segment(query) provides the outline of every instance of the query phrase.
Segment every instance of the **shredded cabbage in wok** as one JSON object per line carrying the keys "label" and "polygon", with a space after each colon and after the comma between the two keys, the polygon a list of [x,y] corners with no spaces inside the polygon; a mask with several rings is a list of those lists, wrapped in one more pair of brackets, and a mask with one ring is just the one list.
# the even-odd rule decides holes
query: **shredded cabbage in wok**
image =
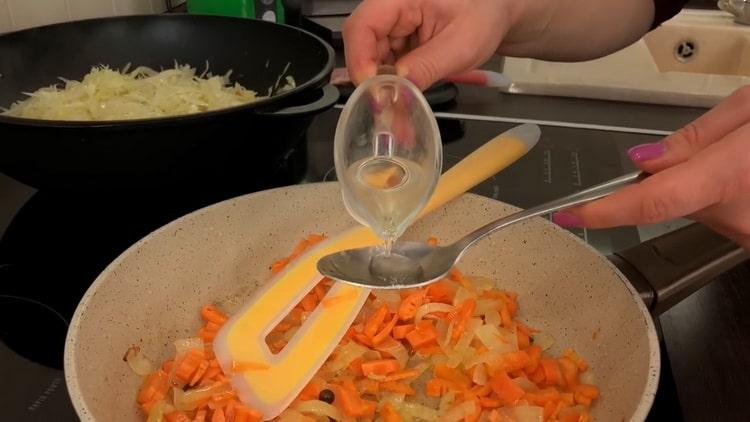
{"label": "shredded cabbage in wok", "polygon": [[[266,97],[230,81],[231,70],[223,75],[213,75],[207,69],[198,75],[194,67],[175,63],[174,68],[158,71],[141,65],[130,71],[129,65],[120,71],[104,66],[95,66],[81,81],[61,79],[64,83],[63,88],[57,84],[42,88],[32,93],[24,93],[30,98],[14,103],[1,114],[17,117],[47,120],[82,121],[111,121],[165,117],[198,113],[246,104]],[[296,87],[293,78],[282,74],[273,90],[269,88],[268,97],[274,92],[282,92]]]}

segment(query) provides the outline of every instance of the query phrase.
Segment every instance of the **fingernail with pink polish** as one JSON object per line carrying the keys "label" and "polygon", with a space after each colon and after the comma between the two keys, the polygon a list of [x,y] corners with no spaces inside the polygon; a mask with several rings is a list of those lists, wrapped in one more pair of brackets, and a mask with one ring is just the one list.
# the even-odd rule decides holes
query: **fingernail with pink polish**
{"label": "fingernail with pink polish", "polygon": [[581,219],[577,216],[573,214],[565,212],[557,212],[552,214],[552,221],[556,224],[563,227],[578,227],[582,225]]}
{"label": "fingernail with pink polish", "polygon": [[666,145],[660,142],[655,143],[650,143],[638,145],[628,150],[628,154],[632,161],[637,162],[641,162],[655,159],[660,157],[664,154],[666,150]]}

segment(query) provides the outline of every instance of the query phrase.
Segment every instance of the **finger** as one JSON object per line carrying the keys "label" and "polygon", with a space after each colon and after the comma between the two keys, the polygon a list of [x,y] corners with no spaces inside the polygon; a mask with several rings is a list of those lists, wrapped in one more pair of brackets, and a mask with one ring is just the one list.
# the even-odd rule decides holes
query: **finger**
{"label": "finger", "polygon": [[[454,22],[438,33],[431,39],[405,55],[396,62],[397,73],[406,77],[420,88],[424,90],[442,78],[452,74],[476,67],[489,57],[496,50],[497,45],[489,45],[495,41],[484,28],[466,28],[467,24]],[[481,45],[481,48],[467,48],[467,45]],[[501,41],[497,38],[497,44]],[[474,25],[479,25],[474,21]]]}
{"label": "finger", "polygon": [[[418,11],[412,2],[405,2],[398,0],[369,0],[360,4],[346,21],[342,29],[347,66],[353,82],[357,84],[370,77],[374,76],[382,53],[378,48],[378,41],[386,39],[393,31],[400,32],[407,32],[408,24],[418,16]],[[410,30],[415,31],[418,24]],[[402,17],[402,13],[409,16]]]}
{"label": "finger", "polygon": [[628,153],[631,158],[641,169],[650,173],[655,173],[684,162],[711,144],[721,139],[750,120],[750,85],[737,90],[718,105],[697,119],[660,142],[640,145],[630,149]]}
{"label": "finger", "polygon": [[727,203],[746,193],[750,184],[750,177],[747,150],[750,137],[750,124],[746,124],[730,134],[720,141],[707,147],[692,159],[655,174],[639,184],[627,187],[601,200],[554,215],[553,220],[562,226],[582,226],[597,228],[627,225],[650,224],[694,214],[715,204]]}

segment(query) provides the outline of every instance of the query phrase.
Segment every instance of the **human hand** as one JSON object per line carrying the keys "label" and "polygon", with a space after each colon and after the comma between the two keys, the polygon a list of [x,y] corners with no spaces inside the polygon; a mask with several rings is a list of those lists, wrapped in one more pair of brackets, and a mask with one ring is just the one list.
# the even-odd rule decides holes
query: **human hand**
{"label": "human hand", "polygon": [[375,75],[379,64],[395,64],[398,74],[409,79],[423,90],[442,78],[476,67],[485,62],[497,49],[518,13],[513,6],[514,2],[503,0],[365,0],[348,18],[343,28],[343,34],[348,71],[355,85]]}
{"label": "human hand", "polygon": [[750,85],[736,91],[717,106],[695,121],[658,143],[640,145],[630,150],[629,154],[638,167],[652,175],[639,184],[629,186],[603,199],[553,215],[553,221],[562,226],[576,226],[596,228],[657,223],[685,216],[700,222],[733,240],[750,251]]}

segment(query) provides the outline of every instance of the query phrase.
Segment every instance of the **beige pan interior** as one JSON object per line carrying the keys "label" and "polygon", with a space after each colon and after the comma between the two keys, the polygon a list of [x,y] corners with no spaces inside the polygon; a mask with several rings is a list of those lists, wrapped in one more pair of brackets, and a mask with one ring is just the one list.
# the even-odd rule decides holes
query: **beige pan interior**
{"label": "beige pan interior", "polygon": [[[66,380],[74,405],[83,420],[112,421],[143,421],[134,399],[141,379],[121,360],[127,348],[136,343],[152,361],[161,361],[173,353],[172,340],[193,335],[199,326],[198,308],[210,301],[231,312],[247,299],[255,287],[269,279],[268,263],[286,254],[303,235],[319,231],[331,236],[355,225],[344,209],[336,183],[295,186],[247,195],[200,210],[159,229],[126,251],[99,276],[80,303],[70,328],[65,353]],[[472,247],[459,266],[466,273],[494,277],[502,288],[518,291],[522,318],[534,327],[550,333],[556,338],[555,353],[563,347],[573,347],[590,361],[602,394],[592,414],[599,421],[644,420],[658,384],[659,353],[653,325],[643,305],[619,272],[591,248],[572,235],[542,219],[536,219],[500,232]],[[453,241],[479,225],[516,210],[508,205],[476,195],[465,195],[418,222],[407,235],[421,240],[432,234],[445,242]]]}

